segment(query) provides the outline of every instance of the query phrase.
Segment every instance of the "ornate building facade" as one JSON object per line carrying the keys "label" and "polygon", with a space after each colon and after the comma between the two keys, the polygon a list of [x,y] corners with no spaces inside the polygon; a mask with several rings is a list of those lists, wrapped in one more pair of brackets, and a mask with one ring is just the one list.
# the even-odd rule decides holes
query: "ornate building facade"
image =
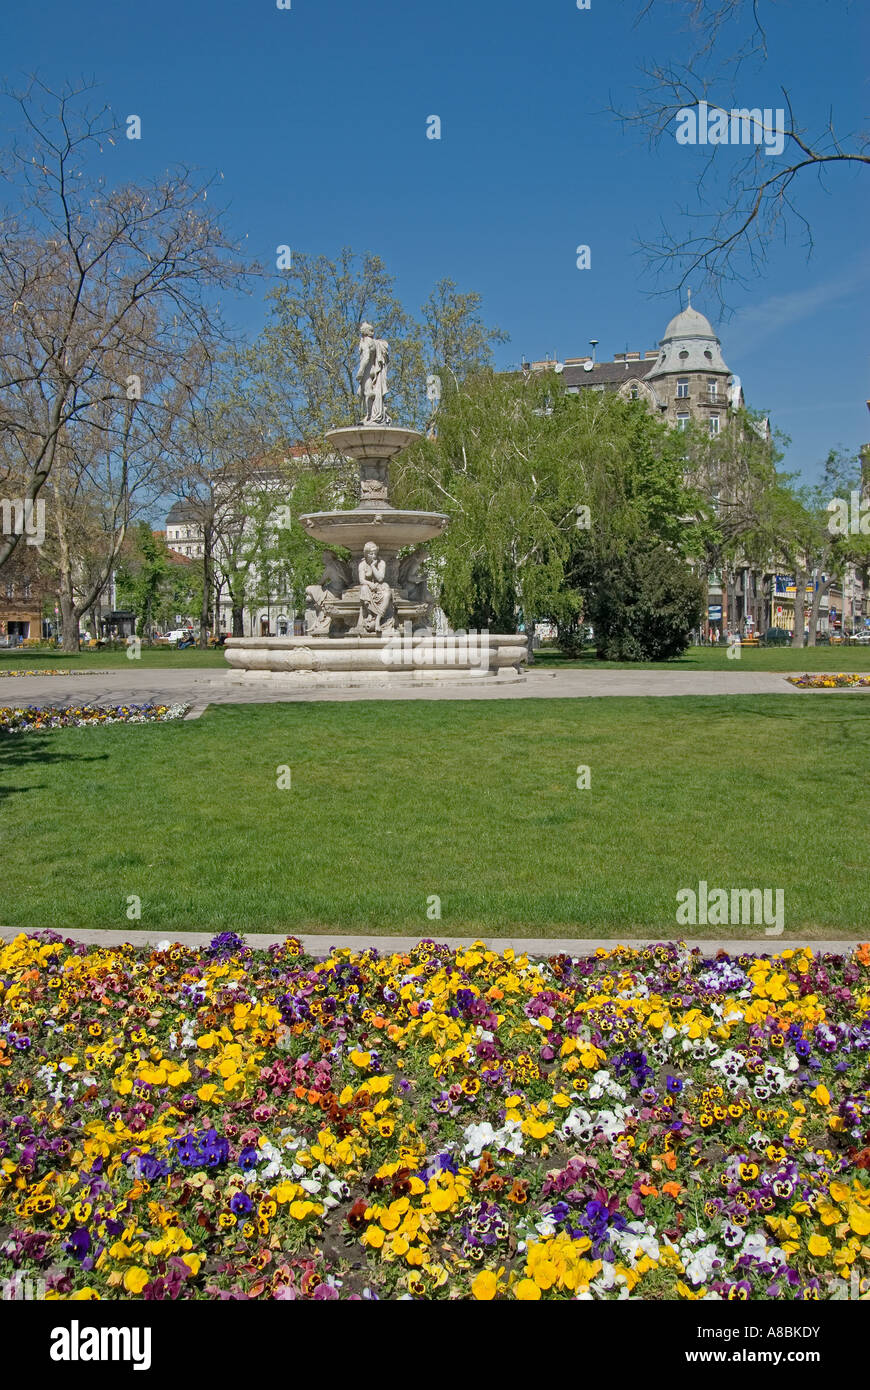
{"label": "ornate building facade", "polygon": [[[689,304],[669,321],[658,348],[615,354],[612,361],[596,361],[592,355],[524,364],[525,370],[561,372],[567,393],[576,394],[584,390],[616,392],[625,400],[639,400],[675,429],[686,429],[692,421],[699,423],[712,438],[726,429],[729,415],[745,406],[741,381],[725,361],[721,343],[708,319]],[[794,579],[777,573],[773,564],[763,571],[739,563],[728,573],[712,570],[705,575],[708,595],[706,632],[762,633],[771,626],[788,630],[794,623]],[[843,612],[843,587],[833,587],[823,601],[818,630],[823,633],[839,628]],[[762,439],[771,439],[768,419],[752,425]]]}

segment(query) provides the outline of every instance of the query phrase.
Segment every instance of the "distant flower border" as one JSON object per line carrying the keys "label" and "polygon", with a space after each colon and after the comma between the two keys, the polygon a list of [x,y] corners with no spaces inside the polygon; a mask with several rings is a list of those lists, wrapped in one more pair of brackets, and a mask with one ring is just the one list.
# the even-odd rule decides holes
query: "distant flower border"
{"label": "distant flower border", "polygon": [[0,670],[0,678],[58,676],[65,676],[85,674],[90,675],[110,675],[110,671],[98,671],[85,668],[64,669],[60,668],[30,668],[27,669]]}
{"label": "distant flower border", "polygon": [[41,732],[49,729],[125,723],[167,722],[182,718],[190,708],[190,703],[170,705],[147,703],[140,705],[85,705],[66,708],[32,706],[0,706],[0,732],[10,733]]}
{"label": "distant flower border", "polygon": [[835,675],[830,673],[806,673],[801,676],[791,676],[786,679],[796,687],[810,689],[858,688],[870,687],[870,674],[847,673],[839,673]]}

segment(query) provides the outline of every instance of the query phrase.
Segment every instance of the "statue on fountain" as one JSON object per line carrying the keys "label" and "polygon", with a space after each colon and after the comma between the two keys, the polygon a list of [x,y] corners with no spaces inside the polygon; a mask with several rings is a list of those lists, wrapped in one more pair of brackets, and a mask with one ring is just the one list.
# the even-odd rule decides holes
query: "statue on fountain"
{"label": "statue on fountain", "polygon": [[378,545],[371,541],[366,544],[358,567],[360,610],[357,632],[366,634],[379,635],[392,632],[394,622],[392,589],[386,581],[386,561],[379,559]]}
{"label": "statue on fountain", "polygon": [[392,423],[385,407],[385,398],[388,393],[387,380],[387,368],[389,361],[389,348],[386,340],[376,338],[373,326],[366,321],[361,325],[359,346],[360,362],[355,376],[364,407],[363,424],[388,425]]}
{"label": "statue on fountain", "polygon": [[349,564],[327,550],[324,554],[324,570],[322,583],[310,585],[306,589],[305,629],[308,636],[329,636],[333,621],[332,605],[340,598],[351,582],[351,572]]}

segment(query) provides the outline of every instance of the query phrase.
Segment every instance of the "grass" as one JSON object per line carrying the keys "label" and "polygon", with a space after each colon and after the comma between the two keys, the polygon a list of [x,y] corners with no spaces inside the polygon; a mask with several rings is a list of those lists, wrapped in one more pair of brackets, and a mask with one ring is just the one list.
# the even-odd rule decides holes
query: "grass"
{"label": "grass", "polygon": [[[591,649],[579,659],[569,661],[557,649],[540,649],[535,655],[535,666],[546,669],[656,669],[680,671],[739,670],[796,673],[823,671],[870,672],[870,646],[851,645],[797,649],[785,648],[743,648],[740,660],[729,659],[725,646],[690,648],[684,657],[669,662],[619,663],[598,661]],[[222,649],[203,651],[196,649],[179,650],[163,647],[149,648],[142,646],[140,659],[133,663],[124,650],[84,652],[72,655],[52,650],[0,649],[0,669],[38,669],[42,667],[76,670],[104,670],[135,667],[185,669],[210,668],[229,669]]]}
{"label": "grass", "polygon": [[86,651],[73,654],[47,648],[33,649],[24,648],[0,649],[0,674],[5,670],[38,670],[42,668],[68,670],[108,670],[122,668],[218,668],[229,669],[223,650],[217,648],[204,651],[197,649],[178,650],[170,647],[149,647],[142,646],[140,657],[134,661],[128,657],[126,649]]}
{"label": "grass", "polygon": [[855,644],[796,649],[777,647],[742,648],[739,659],[728,658],[726,647],[691,647],[683,657],[666,662],[621,663],[598,661],[592,648],[577,659],[569,659],[553,648],[540,649],[535,655],[535,665],[548,669],[608,669],[612,670],[655,669],[687,672],[700,671],[748,671],[794,673],[831,671],[861,673],[870,671],[870,646]]}
{"label": "grass", "polygon": [[[706,879],[711,886],[784,889],[786,933],[862,933],[868,926],[867,768],[870,763],[870,701],[849,692],[835,698],[738,697],[647,699],[305,703],[211,708],[200,720],[164,726],[118,726],[0,737],[0,797],[3,803],[3,923],[11,926],[129,928],[128,897],[141,898],[141,927],[176,933],[184,930],[409,932],[437,937],[452,934],[758,936],[763,927],[677,926],[676,892]],[[591,767],[591,789],[576,789],[579,764]],[[292,788],[279,791],[276,782],[282,765],[291,767]],[[427,917],[433,894],[441,899],[442,918]]]}

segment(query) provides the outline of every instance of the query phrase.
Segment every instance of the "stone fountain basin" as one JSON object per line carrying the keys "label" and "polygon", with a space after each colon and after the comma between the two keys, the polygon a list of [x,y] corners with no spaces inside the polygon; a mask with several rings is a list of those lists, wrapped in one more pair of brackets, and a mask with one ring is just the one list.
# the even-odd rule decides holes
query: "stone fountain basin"
{"label": "stone fountain basin", "polygon": [[393,426],[358,425],[327,431],[326,437],[338,452],[357,460],[386,461],[423,437],[420,431]]}
{"label": "stone fountain basin", "polygon": [[245,682],[337,686],[412,684],[523,679],[522,667],[528,658],[526,638],[521,634],[478,634],[407,635],[398,632],[388,637],[343,637],[227,638],[224,651],[232,676]]}
{"label": "stone fountain basin", "polygon": [[402,548],[411,546],[415,547],[442,534],[449,522],[448,515],[396,509],[382,504],[379,508],[329,511],[303,515],[298,519],[313,538],[332,546],[337,545],[359,553],[368,541],[376,542],[383,556],[395,555]]}

